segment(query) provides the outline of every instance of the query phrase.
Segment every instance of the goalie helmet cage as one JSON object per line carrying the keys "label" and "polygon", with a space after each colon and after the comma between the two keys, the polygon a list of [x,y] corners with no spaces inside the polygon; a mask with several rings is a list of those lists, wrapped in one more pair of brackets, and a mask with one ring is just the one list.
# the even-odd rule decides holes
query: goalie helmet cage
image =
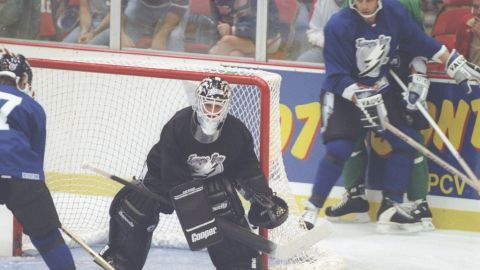
{"label": "goalie helmet cage", "polygon": [[[288,202],[290,209],[290,218],[281,226],[268,232],[268,237],[279,244],[286,244],[306,230],[300,219],[301,212],[289,187],[281,155],[279,98],[281,78],[278,74],[264,71],[215,65],[194,65],[164,61],[141,61],[137,59],[105,58],[97,59],[80,58],[70,61],[39,59],[29,59],[36,79],[33,85],[37,99],[44,108],[47,116],[47,141],[45,163],[47,182],[63,225],[74,232],[90,245],[107,243],[109,218],[108,212],[111,200],[121,186],[81,168],[83,163],[87,162],[127,179],[140,175],[148,151],[158,141],[162,127],[176,111],[190,105],[193,91],[201,80],[208,76],[220,76],[232,85],[232,104],[231,113],[244,122],[254,138],[255,149],[263,171],[269,180],[269,184],[276,193]],[[344,261],[338,255],[318,244],[293,258],[283,261],[272,258],[266,259],[266,269],[343,269]],[[152,245],[162,247],[188,248],[176,216],[161,214],[160,222],[153,235]],[[33,249],[28,237],[24,237],[24,250]],[[267,232],[263,230],[262,235],[267,236]]]}

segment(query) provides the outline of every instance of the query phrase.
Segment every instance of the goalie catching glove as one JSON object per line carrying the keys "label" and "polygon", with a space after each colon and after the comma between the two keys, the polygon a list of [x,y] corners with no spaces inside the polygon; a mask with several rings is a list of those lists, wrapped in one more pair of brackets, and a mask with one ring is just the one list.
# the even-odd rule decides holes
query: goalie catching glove
{"label": "goalie catching glove", "polygon": [[464,89],[467,94],[471,93],[472,89],[468,82],[471,80],[475,80],[480,83],[480,67],[477,66],[469,62],[465,59],[463,55],[459,54],[456,50],[453,50],[450,55],[446,64],[446,71],[449,76],[454,79],[459,86]]}
{"label": "goalie catching glove", "polygon": [[284,200],[277,196],[255,195],[248,214],[248,218],[251,224],[257,226],[263,227],[268,229],[272,229],[277,227],[284,223],[288,216],[288,206]]}
{"label": "goalie catching glove", "polygon": [[362,114],[360,119],[361,123],[364,128],[371,129],[377,132],[383,132],[385,129],[385,123],[388,122],[387,111],[381,94],[374,89],[368,88],[355,91],[352,99],[355,104],[360,110]]}
{"label": "goalie catching glove", "polygon": [[279,197],[274,195],[272,191],[265,182],[263,175],[260,175],[247,178],[237,179],[238,189],[244,198],[250,201],[251,205],[248,215],[249,222],[253,225],[263,227],[268,229],[272,229],[277,227],[284,223],[288,217],[289,212],[287,203]]}
{"label": "goalie catching glove", "polygon": [[415,111],[419,108],[415,105],[418,101],[425,108],[427,108],[426,101],[430,84],[430,82],[426,75],[417,73],[416,73],[409,76],[408,91],[403,93],[405,102],[407,103],[406,109],[410,111]]}

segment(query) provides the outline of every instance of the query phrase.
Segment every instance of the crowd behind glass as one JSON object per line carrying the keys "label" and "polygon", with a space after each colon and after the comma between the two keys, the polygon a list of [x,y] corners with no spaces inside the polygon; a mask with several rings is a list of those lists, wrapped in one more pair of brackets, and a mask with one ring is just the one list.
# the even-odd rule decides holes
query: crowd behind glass
{"label": "crowd behind glass", "polygon": [[[257,12],[257,0],[69,0],[0,0],[0,38],[6,38],[68,43],[80,46],[111,46],[110,39],[119,39],[120,49],[156,50],[250,58],[256,58],[256,46]],[[321,20],[327,21],[330,15],[349,4],[342,0],[268,0],[268,8],[260,11],[268,14],[257,18],[267,18],[263,33],[266,44],[263,59],[318,63],[322,63],[321,45],[323,41]],[[446,8],[441,0],[419,0],[425,28],[430,34],[439,12]],[[119,14],[111,10],[113,1],[121,1],[121,5],[117,5],[121,14],[115,22],[120,25],[120,35],[110,34],[110,14]],[[316,1],[325,1],[322,6]],[[460,0],[444,0],[451,2]]]}

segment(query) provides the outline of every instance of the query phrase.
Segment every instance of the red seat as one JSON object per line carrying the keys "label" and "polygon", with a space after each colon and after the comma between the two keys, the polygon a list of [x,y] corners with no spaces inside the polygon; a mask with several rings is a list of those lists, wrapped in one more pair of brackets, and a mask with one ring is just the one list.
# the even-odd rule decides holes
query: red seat
{"label": "red seat", "polygon": [[437,17],[432,30],[432,37],[436,37],[440,35],[451,34],[456,34],[458,28],[461,23],[461,19],[466,15],[470,13],[470,8],[451,8],[453,9],[448,9],[440,13]]}
{"label": "red seat", "polygon": [[472,1],[470,0],[443,0],[443,5],[446,6],[466,6],[470,7],[472,5]]}
{"label": "red seat", "polygon": [[441,34],[443,35],[439,35],[435,36],[435,40],[436,39],[441,43],[445,45],[448,49],[450,51],[456,48],[456,34]]}

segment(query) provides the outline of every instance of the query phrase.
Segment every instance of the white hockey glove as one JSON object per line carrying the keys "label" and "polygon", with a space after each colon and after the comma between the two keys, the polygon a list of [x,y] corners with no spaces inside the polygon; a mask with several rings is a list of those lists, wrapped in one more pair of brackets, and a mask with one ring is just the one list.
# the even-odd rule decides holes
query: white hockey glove
{"label": "white hockey glove", "polygon": [[427,107],[426,100],[428,93],[430,82],[426,75],[417,73],[416,73],[409,76],[409,80],[407,92],[403,92],[404,99],[407,103],[406,109],[410,111],[414,111],[418,109],[415,104],[415,103],[419,102],[425,108]]}
{"label": "white hockey glove", "polygon": [[362,90],[354,91],[354,97],[353,101],[363,114],[360,119],[362,124],[364,128],[371,129],[377,132],[383,132],[385,129],[385,123],[388,122],[387,111],[381,94],[379,94],[376,90],[372,89],[366,89]]}
{"label": "white hockey glove", "polygon": [[472,89],[468,82],[471,80],[475,80],[480,83],[480,67],[477,66],[469,62],[465,59],[463,55],[459,54],[456,50],[453,50],[450,55],[446,64],[446,71],[448,75],[452,78],[454,78],[456,82],[460,87],[464,89],[467,94],[471,93]]}

